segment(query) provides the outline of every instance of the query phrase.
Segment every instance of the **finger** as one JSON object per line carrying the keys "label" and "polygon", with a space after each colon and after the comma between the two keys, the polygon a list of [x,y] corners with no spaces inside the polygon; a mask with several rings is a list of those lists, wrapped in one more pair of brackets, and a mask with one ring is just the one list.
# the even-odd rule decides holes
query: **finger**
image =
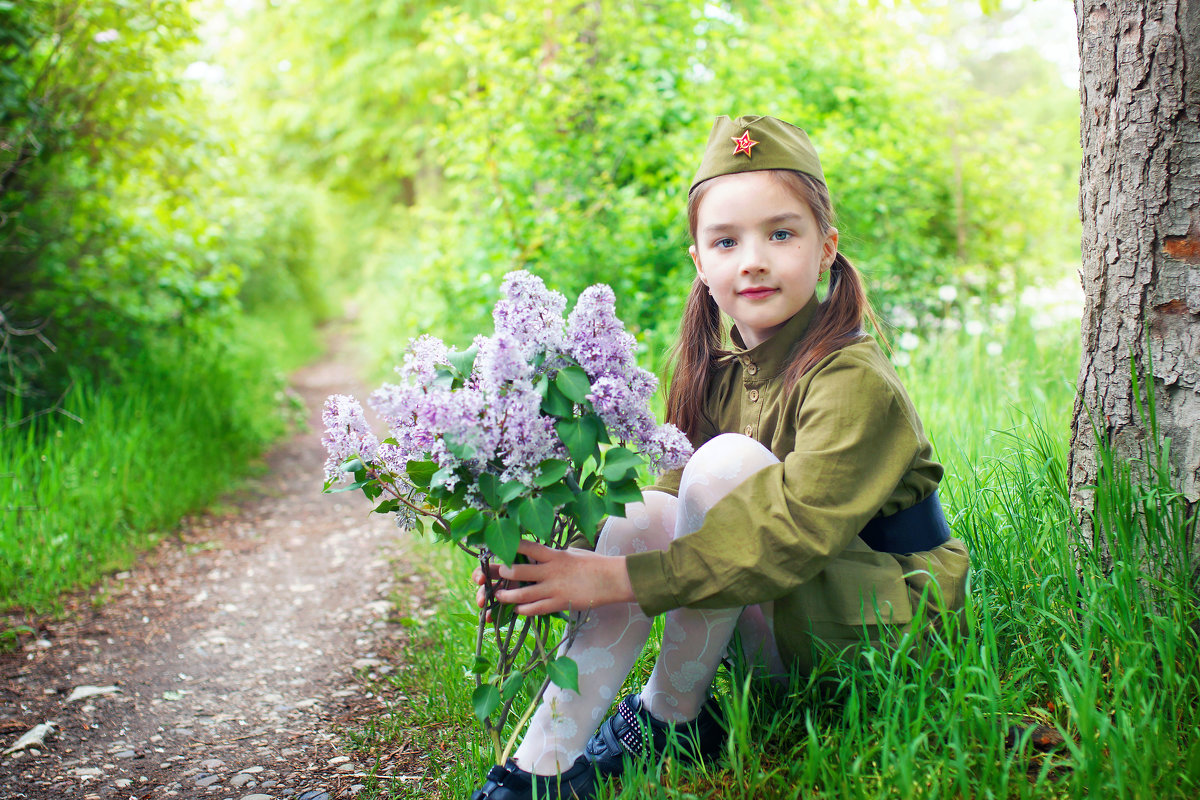
{"label": "finger", "polygon": [[539,584],[531,584],[518,588],[500,590],[495,593],[495,599],[503,603],[516,605],[529,603],[544,599],[548,596],[545,591]]}
{"label": "finger", "polygon": [[478,608],[483,608],[487,601],[487,595],[486,588],[481,586],[476,593],[476,604]]}
{"label": "finger", "polygon": [[554,613],[565,609],[558,601],[551,598],[535,601],[535,602],[518,605],[515,610],[518,614],[526,616],[534,616]]}
{"label": "finger", "polygon": [[558,551],[545,545],[524,538],[519,544],[517,552],[526,556],[534,561],[546,561]]}
{"label": "finger", "polygon": [[539,564],[519,564],[511,567],[502,567],[500,573],[500,577],[513,581],[535,582],[542,579],[543,566]]}

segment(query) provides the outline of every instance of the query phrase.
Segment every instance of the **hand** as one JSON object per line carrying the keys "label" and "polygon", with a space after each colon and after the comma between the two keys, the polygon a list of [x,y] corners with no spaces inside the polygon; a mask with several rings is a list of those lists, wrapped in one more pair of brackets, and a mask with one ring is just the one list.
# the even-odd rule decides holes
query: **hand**
{"label": "hand", "polygon": [[[493,580],[524,584],[515,588],[496,588],[495,597],[499,602],[515,604],[517,614],[536,615],[565,611],[582,611],[598,606],[619,602],[631,602],[635,599],[623,556],[602,556],[590,551],[574,548],[557,550],[526,540],[521,542],[517,552],[527,557],[530,563],[508,566],[492,565],[490,569]],[[482,609],[487,600],[482,571],[477,567],[472,579],[481,586],[477,593],[477,603]]]}

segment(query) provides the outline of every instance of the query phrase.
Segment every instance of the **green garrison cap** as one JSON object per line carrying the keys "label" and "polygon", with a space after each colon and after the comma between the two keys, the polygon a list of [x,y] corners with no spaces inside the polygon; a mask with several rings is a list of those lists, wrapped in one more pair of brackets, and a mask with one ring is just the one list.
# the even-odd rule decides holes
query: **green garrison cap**
{"label": "green garrison cap", "polygon": [[692,183],[692,189],[701,182],[720,175],[761,170],[786,169],[810,175],[825,184],[825,180],[816,151],[805,132],[800,128],[773,117],[765,116],[741,116],[733,120],[724,114],[716,118],[701,163]]}

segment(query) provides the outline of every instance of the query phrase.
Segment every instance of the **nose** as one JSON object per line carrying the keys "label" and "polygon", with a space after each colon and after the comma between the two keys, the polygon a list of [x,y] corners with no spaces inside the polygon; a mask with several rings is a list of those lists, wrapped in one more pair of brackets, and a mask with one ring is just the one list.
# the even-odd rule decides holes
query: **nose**
{"label": "nose", "polygon": [[740,270],[743,274],[758,274],[766,271],[765,249],[761,243],[754,241],[748,241],[742,244]]}

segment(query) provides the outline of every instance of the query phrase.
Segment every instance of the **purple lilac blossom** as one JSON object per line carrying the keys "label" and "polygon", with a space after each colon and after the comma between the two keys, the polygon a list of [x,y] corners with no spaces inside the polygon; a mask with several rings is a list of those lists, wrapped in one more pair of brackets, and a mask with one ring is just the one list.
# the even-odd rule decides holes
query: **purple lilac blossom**
{"label": "purple lilac blossom", "polygon": [[568,318],[565,349],[584,369],[592,380],[612,375],[628,382],[638,369],[634,354],[637,342],[632,335],[625,331],[623,322],[615,315],[615,299],[611,288],[602,283],[586,288]]}
{"label": "purple lilac blossom", "polygon": [[531,357],[541,350],[557,350],[561,348],[563,332],[562,316],[566,306],[566,299],[562,294],[547,289],[542,279],[524,270],[507,273],[501,287],[503,296],[492,311],[496,334],[505,333],[512,335],[523,347],[527,357]]}
{"label": "purple lilac blossom", "polygon": [[404,378],[413,379],[426,384],[433,381],[438,366],[447,364],[448,349],[443,341],[430,335],[422,335],[414,339],[410,339],[409,346],[404,355],[402,364],[394,370]]}
{"label": "purple lilac blossom", "polygon": [[500,392],[511,384],[520,387],[529,387],[532,370],[521,342],[517,337],[507,331],[498,331],[492,338],[476,337],[475,344],[480,348],[475,367],[480,387],[487,392]]}
{"label": "purple lilac blossom", "polygon": [[325,464],[326,479],[335,480],[345,477],[340,465],[352,456],[357,456],[365,462],[370,462],[376,458],[379,442],[368,426],[360,403],[352,395],[330,395],[325,404],[322,417],[325,427],[325,433],[322,440],[329,456]]}

